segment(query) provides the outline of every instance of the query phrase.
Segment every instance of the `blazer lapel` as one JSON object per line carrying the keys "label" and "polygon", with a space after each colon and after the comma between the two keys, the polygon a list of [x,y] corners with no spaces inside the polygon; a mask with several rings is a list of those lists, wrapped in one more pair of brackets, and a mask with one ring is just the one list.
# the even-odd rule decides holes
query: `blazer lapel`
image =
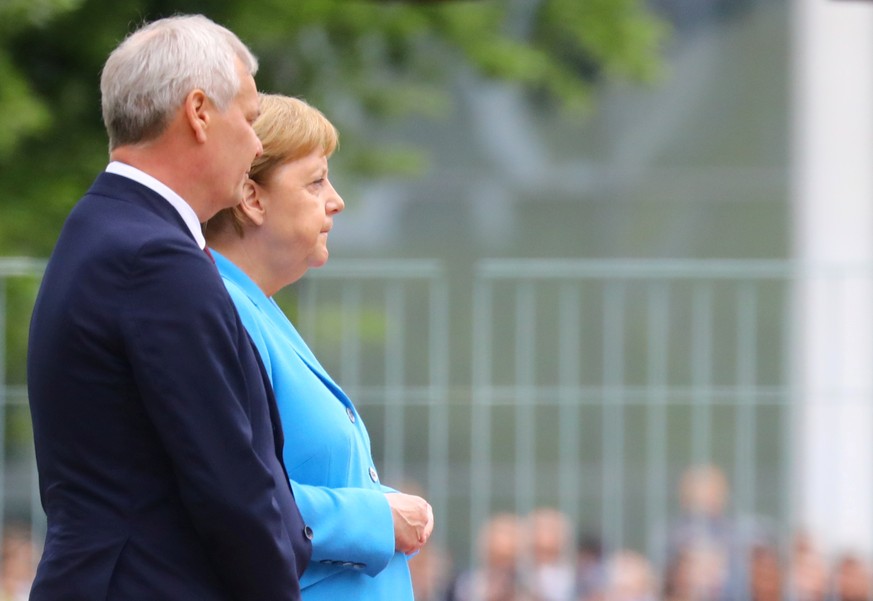
{"label": "blazer lapel", "polygon": [[[341,388],[333,380],[324,368],[323,368],[297,331],[293,325],[288,319],[289,329],[289,336],[293,350],[307,366],[333,393],[344,405],[351,406],[351,401]],[[273,299],[268,299],[272,310],[283,313]]]}

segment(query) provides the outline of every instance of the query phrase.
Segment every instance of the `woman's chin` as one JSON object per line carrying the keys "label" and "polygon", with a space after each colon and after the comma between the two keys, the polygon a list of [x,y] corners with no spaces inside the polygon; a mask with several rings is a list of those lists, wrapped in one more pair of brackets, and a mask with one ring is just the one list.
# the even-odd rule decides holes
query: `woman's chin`
{"label": "woman's chin", "polygon": [[323,249],[322,251],[318,253],[311,256],[308,262],[307,267],[311,269],[316,269],[322,267],[327,263],[329,256],[327,249]]}
{"label": "woman's chin", "polygon": [[307,269],[317,269],[323,267],[327,262],[327,257],[324,258],[316,261],[311,262],[307,267]]}

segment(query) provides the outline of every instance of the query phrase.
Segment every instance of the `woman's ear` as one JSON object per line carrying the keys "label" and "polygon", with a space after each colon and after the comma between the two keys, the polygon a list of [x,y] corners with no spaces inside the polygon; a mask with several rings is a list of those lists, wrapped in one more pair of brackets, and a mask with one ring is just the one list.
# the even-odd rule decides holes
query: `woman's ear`
{"label": "woman's ear", "polygon": [[243,197],[241,203],[238,205],[239,209],[254,225],[259,226],[263,224],[265,216],[264,189],[250,178],[247,178],[243,185]]}

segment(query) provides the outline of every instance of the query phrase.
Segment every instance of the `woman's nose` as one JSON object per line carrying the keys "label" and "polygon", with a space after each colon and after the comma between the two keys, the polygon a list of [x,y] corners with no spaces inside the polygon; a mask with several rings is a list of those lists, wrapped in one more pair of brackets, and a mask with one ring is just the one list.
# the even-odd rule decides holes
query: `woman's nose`
{"label": "woman's nose", "polygon": [[342,197],[336,192],[331,183],[330,187],[331,193],[331,197],[328,202],[327,205],[328,212],[332,214],[339,213],[343,211],[345,205]]}

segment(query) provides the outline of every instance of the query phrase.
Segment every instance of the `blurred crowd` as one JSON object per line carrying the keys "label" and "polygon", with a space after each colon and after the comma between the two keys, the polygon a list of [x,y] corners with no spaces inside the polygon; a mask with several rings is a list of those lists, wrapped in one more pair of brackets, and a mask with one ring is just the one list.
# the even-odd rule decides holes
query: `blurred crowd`
{"label": "blurred crowd", "polygon": [[[681,479],[677,517],[656,535],[665,550],[658,559],[634,549],[608,550],[595,535],[580,534],[570,517],[553,508],[539,507],[524,516],[503,511],[490,516],[477,532],[475,568],[455,570],[447,552],[432,542],[410,561],[416,601],[873,601],[873,578],[868,558],[848,550],[835,556],[825,555],[810,537],[798,532],[787,545],[758,521],[737,518],[728,511],[729,489],[726,477],[718,467],[707,465],[688,468]],[[26,601],[38,552],[27,527],[17,523],[4,526],[0,556],[0,601]]]}
{"label": "blurred crowd", "polygon": [[729,489],[726,477],[717,466],[691,466],[681,478],[677,518],[653,534],[662,551],[656,559],[636,549],[608,549],[594,535],[578,535],[576,526],[567,515],[551,507],[536,508],[528,514],[496,513],[478,529],[476,567],[456,572],[451,569],[449,558],[436,547],[428,547],[411,562],[417,601],[873,601],[873,583],[870,563],[857,552],[846,551],[834,557],[825,555],[810,537],[797,532],[790,541],[781,540],[764,522],[747,517],[738,518],[728,513]]}
{"label": "blurred crowd", "polygon": [[0,601],[27,601],[30,590],[38,555],[37,547],[32,540],[30,531],[25,525],[18,523],[7,523],[3,529],[2,544],[0,544]]}

